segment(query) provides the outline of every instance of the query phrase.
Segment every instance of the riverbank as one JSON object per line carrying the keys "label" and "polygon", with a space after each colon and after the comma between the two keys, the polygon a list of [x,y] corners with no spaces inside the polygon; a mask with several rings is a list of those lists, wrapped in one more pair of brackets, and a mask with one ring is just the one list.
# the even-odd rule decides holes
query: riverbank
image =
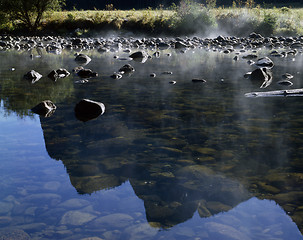
{"label": "riverbank", "polygon": [[[266,36],[276,35],[291,36],[303,35],[303,8],[291,9],[286,7],[269,9],[257,8],[208,8],[202,7],[198,8],[189,6],[180,6],[172,10],[156,9],[136,10],[124,11],[120,10],[110,11],[102,11],[98,10],[90,11],[68,11],[52,12],[46,13],[36,34],[72,35],[79,36],[87,36],[102,32],[113,31],[132,32],[136,34],[141,33],[149,35],[193,35],[208,36],[221,34],[237,36],[246,36],[252,32],[256,32]],[[19,22],[8,22],[2,24],[0,29],[1,33],[18,34],[24,34],[28,32]]]}

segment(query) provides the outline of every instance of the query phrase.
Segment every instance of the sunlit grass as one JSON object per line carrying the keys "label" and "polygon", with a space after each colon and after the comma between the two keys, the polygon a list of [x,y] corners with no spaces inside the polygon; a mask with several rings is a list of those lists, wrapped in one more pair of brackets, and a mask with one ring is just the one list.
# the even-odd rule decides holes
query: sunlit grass
{"label": "sunlit grass", "polygon": [[[210,32],[221,32],[228,35],[246,36],[251,32],[255,31],[267,36],[272,35],[303,35],[303,8],[299,8],[293,9],[284,7],[268,9],[260,8],[208,8],[191,7],[182,11],[181,5],[173,10],[156,9],[136,10],[131,10],[125,11],[121,10],[107,11],[103,10],[85,11],[68,11],[52,12],[45,14],[39,31],[44,32],[50,32],[56,34],[61,34],[74,33],[77,29],[80,34],[103,30],[126,30],[154,34],[164,33],[169,34],[206,34]],[[12,23],[8,25],[3,25],[2,29],[8,31],[13,30]]]}

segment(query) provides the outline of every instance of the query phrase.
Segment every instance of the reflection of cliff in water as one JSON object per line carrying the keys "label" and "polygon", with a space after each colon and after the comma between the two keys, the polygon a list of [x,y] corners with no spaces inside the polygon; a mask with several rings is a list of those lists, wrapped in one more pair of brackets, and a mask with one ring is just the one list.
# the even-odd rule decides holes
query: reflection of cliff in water
{"label": "reflection of cliff in water", "polygon": [[[50,118],[41,118],[41,124],[44,134],[46,149],[51,157],[62,161],[66,168],[72,184],[80,194],[89,194],[99,190],[111,188],[121,185],[124,181],[129,180],[137,196],[144,201],[147,219],[152,224],[159,224],[163,227],[170,227],[190,219],[197,210],[201,217],[208,217],[223,211],[227,211],[254,195],[261,198],[274,199],[284,207],[289,205],[298,195],[290,199],[278,187],[285,188],[288,183],[287,190],[299,185],[288,177],[282,178],[283,174],[279,166],[271,170],[266,164],[273,165],[271,161],[265,164],[261,162],[249,163],[239,161],[235,156],[236,150],[223,150],[219,153],[207,146],[199,147],[202,145],[214,141],[218,137],[216,133],[207,136],[198,131],[188,130],[185,136],[181,135],[185,130],[178,130],[167,127],[155,128],[155,123],[165,126],[167,119],[157,121],[157,112],[153,117],[137,119],[136,110],[126,113],[121,106],[108,108],[104,115],[94,120],[83,123],[75,118],[72,104],[68,105],[58,105],[58,111]],[[221,149],[228,149],[227,143],[223,139]],[[300,224],[301,218],[296,217],[295,221]],[[122,112],[125,119],[118,119]],[[189,147],[184,138],[192,143]],[[248,169],[243,170],[246,164]]]}

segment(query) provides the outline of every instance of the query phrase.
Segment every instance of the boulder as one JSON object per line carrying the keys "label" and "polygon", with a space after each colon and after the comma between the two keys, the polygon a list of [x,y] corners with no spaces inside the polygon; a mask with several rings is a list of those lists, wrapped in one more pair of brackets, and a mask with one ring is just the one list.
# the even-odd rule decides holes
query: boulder
{"label": "boulder", "polygon": [[85,65],[89,63],[91,60],[92,59],[88,56],[84,54],[81,54],[77,53],[76,56],[75,61],[79,64]]}
{"label": "boulder", "polygon": [[104,114],[105,110],[105,105],[102,103],[87,99],[82,99],[75,107],[75,115],[77,119],[84,122],[94,119],[103,114]]}
{"label": "boulder", "polygon": [[34,70],[29,71],[26,75],[25,73],[24,78],[32,83],[34,83],[41,79],[42,75]]}
{"label": "boulder", "polygon": [[181,49],[189,47],[184,43],[180,41],[176,41],[178,42],[175,42],[175,49]]}
{"label": "boulder", "polygon": [[90,69],[80,69],[77,73],[78,76],[82,78],[88,78],[97,77],[98,75],[98,73],[96,72],[94,72]]}
{"label": "boulder", "polygon": [[147,54],[145,52],[141,51],[137,51],[137,52],[132,53],[129,57],[133,59],[138,58],[142,58],[147,57]]}
{"label": "boulder", "polygon": [[70,74],[66,69],[60,68],[61,69],[53,70],[48,74],[48,76],[49,78],[54,81],[57,81],[57,79],[62,78],[68,77]]}
{"label": "boulder", "polygon": [[148,60],[148,56],[146,52],[142,51],[139,51],[132,53],[129,57],[133,59],[135,61],[143,63],[146,62],[147,58]]}
{"label": "boulder", "polygon": [[44,100],[37,105],[31,109],[31,111],[44,117],[50,117],[55,112],[56,108],[56,106],[52,101],[48,100]]}
{"label": "boulder", "polygon": [[114,79],[121,79],[122,78],[122,74],[120,73],[113,73],[110,77]]}
{"label": "boulder", "polygon": [[265,88],[269,86],[271,84],[272,80],[272,73],[270,69],[263,67],[265,68],[260,68],[256,69],[251,73],[250,78],[253,81],[263,81],[262,86],[261,84],[260,88]]}
{"label": "boulder", "polygon": [[134,72],[135,71],[134,67],[129,64],[127,64],[125,65],[119,69],[119,72],[123,74],[128,73]]}
{"label": "boulder", "polygon": [[256,66],[260,67],[264,68],[263,67],[267,68],[271,69],[269,68],[273,68],[274,64],[272,60],[271,59],[267,57],[263,57],[263,58],[258,59],[256,63]]}

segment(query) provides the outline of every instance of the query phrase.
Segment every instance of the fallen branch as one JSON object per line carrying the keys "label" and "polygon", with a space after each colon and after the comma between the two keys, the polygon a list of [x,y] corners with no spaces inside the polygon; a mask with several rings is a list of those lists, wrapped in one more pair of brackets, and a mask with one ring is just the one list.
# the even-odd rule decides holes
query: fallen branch
{"label": "fallen branch", "polygon": [[247,93],[246,92],[245,97],[251,97],[249,98],[258,97],[275,97],[280,96],[284,97],[293,96],[303,96],[303,88],[301,88],[299,89],[281,90],[270,91],[264,92],[253,92]]}

